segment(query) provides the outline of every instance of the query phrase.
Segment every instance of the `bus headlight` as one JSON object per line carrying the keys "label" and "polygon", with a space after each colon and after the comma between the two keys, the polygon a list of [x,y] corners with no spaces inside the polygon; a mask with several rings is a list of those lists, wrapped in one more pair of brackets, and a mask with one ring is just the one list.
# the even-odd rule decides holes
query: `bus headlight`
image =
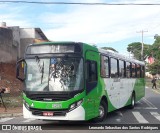
{"label": "bus headlight", "polygon": [[83,99],[80,100],[70,105],[70,107],[69,111],[72,111],[73,110],[82,104],[83,100]]}

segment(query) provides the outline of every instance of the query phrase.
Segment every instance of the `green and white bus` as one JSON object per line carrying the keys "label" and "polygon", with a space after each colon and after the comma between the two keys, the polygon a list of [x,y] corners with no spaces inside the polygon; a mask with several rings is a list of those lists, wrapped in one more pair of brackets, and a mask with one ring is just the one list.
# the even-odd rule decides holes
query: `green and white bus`
{"label": "green and white bus", "polygon": [[[25,52],[24,59],[19,60],[17,63],[17,73],[16,77],[20,80],[24,82],[23,97],[24,101],[23,106],[23,112],[24,118],[29,118],[47,120],[89,120],[94,118],[98,121],[102,121],[107,117],[107,113],[126,106],[133,108],[136,102],[142,98],[145,94],[145,66],[144,62],[129,58],[116,53],[101,49],[84,43],[74,42],[45,42],[47,43],[32,44],[27,47]],[[24,75],[20,74],[24,71]],[[21,69],[23,66],[23,70]]]}

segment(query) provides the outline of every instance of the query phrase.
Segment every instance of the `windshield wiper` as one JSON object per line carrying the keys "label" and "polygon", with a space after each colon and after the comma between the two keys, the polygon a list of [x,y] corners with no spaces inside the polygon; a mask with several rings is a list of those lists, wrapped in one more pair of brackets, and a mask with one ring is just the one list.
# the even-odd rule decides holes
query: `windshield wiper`
{"label": "windshield wiper", "polygon": [[42,85],[44,71],[44,62],[43,60],[43,65],[41,66],[39,57],[37,56],[35,56],[36,60],[39,70],[40,73],[42,73],[41,78],[41,83]]}

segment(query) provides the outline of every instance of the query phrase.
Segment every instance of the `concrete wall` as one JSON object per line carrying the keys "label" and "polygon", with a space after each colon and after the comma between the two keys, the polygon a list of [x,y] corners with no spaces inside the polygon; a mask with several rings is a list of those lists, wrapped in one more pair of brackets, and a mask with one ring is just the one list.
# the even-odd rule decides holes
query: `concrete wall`
{"label": "concrete wall", "polygon": [[20,31],[20,38],[35,38],[35,29],[33,28],[21,28]]}
{"label": "concrete wall", "polygon": [[16,61],[17,59],[17,47],[13,45],[13,39],[12,30],[7,28],[0,28],[0,62],[7,62]]}
{"label": "concrete wall", "polygon": [[21,38],[20,41],[20,45],[21,43],[20,48],[20,57],[23,58],[24,56],[25,51],[26,47],[30,44],[33,44],[34,40],[34,38]]}
{"label": "concrete wall", "polygon": [[35,33],[35,29],[33,28],[20,28],[20,58],[23,58],[24,57],[25,49],[26,49],[27,45],[32,44],[34,43]]}
{"label": "concrete wall", "polygon": [[19,51],[20,51],[19,47],[20,49],[19,45],[20,47],[20,30],[19,26],[13,26],[15,27],[10,27],[8,28],[12,30],[13,41],[12,39],[13,43],[12,41],[14,47],[16,48],[17,54],[17,58],[21,57],[20,56]]}

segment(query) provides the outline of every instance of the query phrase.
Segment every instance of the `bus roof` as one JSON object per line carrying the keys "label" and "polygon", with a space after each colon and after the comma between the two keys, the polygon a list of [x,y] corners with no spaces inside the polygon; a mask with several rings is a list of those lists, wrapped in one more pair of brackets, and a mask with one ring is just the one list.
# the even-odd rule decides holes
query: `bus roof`
{"label": "bus roof", "polygon": [[81,42],[77,42],[67,41],[51,41],[53,42],[49,41],[51,42],[43,42],[31,44],[29,45],[42,45],[40,44],[44,45],[47,44],[45,45],[49,44],[47,45],[58,44],[74,44],[79,43]]}

